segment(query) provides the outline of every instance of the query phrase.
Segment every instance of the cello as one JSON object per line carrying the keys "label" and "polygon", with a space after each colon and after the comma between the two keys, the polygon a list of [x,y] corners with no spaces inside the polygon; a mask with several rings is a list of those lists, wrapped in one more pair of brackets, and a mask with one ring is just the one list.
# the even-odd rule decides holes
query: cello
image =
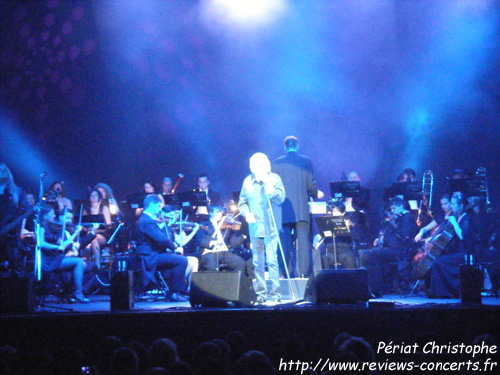
{"label": "cello", "polygon": [[432,266],[436,258],[440,256],[446,250],[455,234],[455,230],[453,224],[448,220],[444,220],[437,229],[431,239],[425,243],[419,251],[414,255],[413,259],[414,267],[411,275],[413,279],[420,280],[424,278],[428,271]]}

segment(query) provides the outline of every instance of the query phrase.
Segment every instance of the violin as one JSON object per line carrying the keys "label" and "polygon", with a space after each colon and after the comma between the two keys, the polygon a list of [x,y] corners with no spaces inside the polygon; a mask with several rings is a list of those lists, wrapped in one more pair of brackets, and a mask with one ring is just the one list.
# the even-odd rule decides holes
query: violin
{"label": "violin", "polygon": [[169,225],[170,228],[175,231],[180,231],[181,227],[183,230],[192,231],[195,226],[197,225],[201,228],[207,229],[207,227],[199,225],[199,224],[195,222],[184,221],[182,222],[174,222],[173,224]]}
{"label": "violin", "polygon": [[234,220],[235,221],[227,220],[222,224],[221,229],[225,229],[240,230],[242,225],[242,223],[238,221]]}
{"label": "violin", "polygon": [[79,226],[83,228],[92,228],[95,224],[99,224],[100,226],[100,223],[82,223],[78,225],[77,225],[73,223],[66,223],[66,225],[63,224],[65,223],[57,222],[49,222],[49,228],[53,231],[61,231],[65,226],[65,228],[68,232],[73,233],[75,230],[77,226]]}

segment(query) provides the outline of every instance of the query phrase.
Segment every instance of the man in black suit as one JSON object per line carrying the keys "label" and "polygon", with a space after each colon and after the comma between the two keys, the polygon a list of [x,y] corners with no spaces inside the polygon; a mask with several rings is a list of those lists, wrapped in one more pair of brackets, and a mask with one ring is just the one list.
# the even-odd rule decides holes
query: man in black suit
{"label": "man in black suit", "polygon": [[[186,291],[185,272],[187,265],[187,258],[181,255],[177,255],[173,251],[178,247],[169,237],[164,225],[161,229],[157,221],[157,217],[161,210],[161,199],[155,194],[148,194],[144,200],[144,210],[140,217],[138,224],[137,239],[137,250],[142,260],[143,282],[143,286],[145,290],[150,284],[158,284],[155,274],[157,270],[171,269],[171,274],[170,287],[171,291],[168,297],[171,301],[187,301],[186,297],[181,294]],[[172,252],[165,252],[167,248]]]}
{"label": "man in black suit", "polygon": [[[282,205],[282,218],[283,228],[281,236],[285,254],[286,262],[290,269],[291,266],[290,277],[295,277],[299,276],[306,277],[309,275],[311,266],[311,258],[309,236],[310,217],[308,204],[309,196],[316,198],[323,198],[324,194],[317,189],[316,182],[314,175],[312,162],[308,157],[298,154],[298,139],[292,135],[285,138],[284,143],[286,154],[273,161],[272,170],[281,177],[284,186],[286,191],[286,198]],[[294,237],[297,242],[298,253],[297,257],[293,242]]]}
{"label": "man in black suit", "polygon": [[400,198],[396,197],[391,200],[390,204],[391,216],[384,222],[383,237],[375,240],[373,244],[374,248],[366,252],[364,263],[366,266],[368,274],[368,280],[371,292],[375,297],[379,297],[383,295],[387,292],[387,283],[384,282],[384,277],[387,275],[389,263],[400,263],[404,255],[409,249],[418,230],[416,223],[410,212],[404,208],[404,201]]}
{"label": "man in black suit", "polygon": [[197,182],[199,190],[205,192],[207,196],[207,201],[209,206],[211,205],[216,206],[220,205],[220,195],[216,191],[209,189],[210,181],[207,174],[199,174]]}
{"label": "man in black suit", "polygon": [[[350,219],[352,240],[355,246],[355,250],[359,250],[361,248],[366,248],[369,238],[369,225],[370,195],[370,190],[361,186],[358,195],[352,198],[346,198],[345,205],[346,212]],[[348,181],[356,181],[360,182],[361,178],[357,172],[353,171],[348,174]]]}

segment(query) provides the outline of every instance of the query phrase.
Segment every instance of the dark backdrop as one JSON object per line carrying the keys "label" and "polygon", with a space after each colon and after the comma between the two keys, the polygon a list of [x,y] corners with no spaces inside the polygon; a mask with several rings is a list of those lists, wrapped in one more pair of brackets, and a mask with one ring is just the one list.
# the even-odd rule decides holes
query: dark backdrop
{"label": "dark backdrop", "polygon": [[500,102],[499,2],[495,1],[402,1],[328,0],[300,1],[268,0],[267,8],[245,14],[239,9],[216,7],[214,1],[64,1],[48,0],[40,1],[0,1],[0,71],[1,159],[9,165],[17,182],[27,190],[37,192],[38,176],[47,170],[46,186],[54,179],[64,179],[70,198],[83,198],[89,187],[102,180],[113,187],[119,198],[138,190],[144,178],[160,182],[163,177],[185,174],[179,190],[194,188],[198,173],[209,173],[213,187],[229,200],[248,172],[248,157],[260,150],[273,159],[283,153],[282,140],[291,133],[300,139],[301,152],[312,158],[320,188],[328,193],[328,182],[339,180],[343,172],[358,171],[378,202],[384,186],[388,186],[405,166],[416,169],[419,181],[425,169],[435,172],[435,198],[446,189],[445,178],[455,167],[473,171],[483,166],[487,171],[492,199],[498,201]]}

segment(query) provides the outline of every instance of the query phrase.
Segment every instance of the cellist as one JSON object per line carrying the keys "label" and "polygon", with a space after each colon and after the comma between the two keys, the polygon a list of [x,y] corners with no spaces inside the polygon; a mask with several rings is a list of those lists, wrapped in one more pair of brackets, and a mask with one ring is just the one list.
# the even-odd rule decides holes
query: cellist
{"label": "cellist", "polygon": [[464,207],[467,202],[462,193],[453,193],[451,200],[451,215],[446,216],[444,221],[438,229],[436,233],[443,227],[452,234],[452,237],[440,256],[436,258],[430,269],[430,286],[428,290],[428,296],[431,298],[458,298],[459,294],[460,280],[459,282],[460,265],[463,263],[465,254],[472,254],[474,247],[474,234],[473,222],[470,215],[465,211]]}

